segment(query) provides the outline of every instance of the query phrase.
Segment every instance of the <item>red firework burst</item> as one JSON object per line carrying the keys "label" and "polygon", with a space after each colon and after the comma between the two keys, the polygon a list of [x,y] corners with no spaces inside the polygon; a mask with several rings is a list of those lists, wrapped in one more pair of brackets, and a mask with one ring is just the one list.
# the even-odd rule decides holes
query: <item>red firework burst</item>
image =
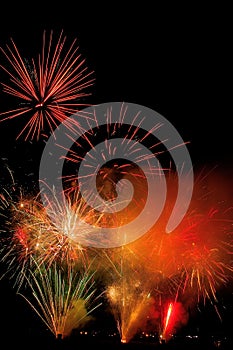
{"label": "red firework burst", "polygon": [[43,37],[42,51],[37,60],[32,59],[30,63],[22,57],[14,41],[11,38],[11,45],[7,45],[6,49],[0,48],[9,65],[0,65],[0,66],[7,74],[10,79],[10,83],[1,83],[4,92],[12,96],[17,98],[20,103],[17,107],[4,112],[0,113],[0,121],[12,119],[18,117],[23,116],[28,119],[25,125],[18,135],[17,139],[25,133],[25,140],[37,138],[38,140],[42,132],[45,133],[46,126],[49,127],[49,132],[52,132],[60,123],[65,122],[68,128],[72,131],[75,127],[69,116],[75,113],[81,107],[88,104],[80,103],[80,99],[91,94],[85,91],[94,83],[93,71],[89,71],[85,65],[85,59],[82,58],[75,40],[66,48],[67,37],[61,32],[56,43],[54,43],[53,36],[53,32],[51,30],[48,41],[44,30]]}

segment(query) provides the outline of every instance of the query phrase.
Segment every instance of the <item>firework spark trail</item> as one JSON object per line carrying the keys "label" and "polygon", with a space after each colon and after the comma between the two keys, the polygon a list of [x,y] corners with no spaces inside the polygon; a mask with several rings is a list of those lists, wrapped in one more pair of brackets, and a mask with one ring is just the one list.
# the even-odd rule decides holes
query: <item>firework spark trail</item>
{"label": "firework spark trail", "polygon": [[[106,163],[105,171],[107,168],[112,174],[112,183],[117,184],[113,177],[125,175],[129,177],[145,178],[145,174],[155,177],[156,176],[162,176],[163,172],[169,169],[162,168],[158,160],[154,161],[158,155],[168,152],[161,148],[162,142],[154,141],[149,147],[154,151],[148,153],[145,148],[141,147],[141,144],[146,143],[150,137],[150,132],[141,131],[139,127],[131,125],[124,125],[124,115],[120,114],[118,122],[111,122],[111,111],[107,111],[106,121],[106,125],[99,125],[95,115],[95,110],[92,114],[81,111],[76,113],[77,119],[82,118],[85,123],[86,127],[81,129],[73,136],[68,134],[66,136],[72,141],[72,148],[67,148],[63,145],[57,144],[57,146],[64,150],[66,154],[61,156],[69,165],[75,164],[76,171],[68,175],[61,176],[64,181],[71,184],[70,189],[74,188],[74,183],[80,186],[84,187],[86,182],[101,170],[102,162]],[[86,175],[77,175],[78,170],[82,162],[85,163],[84,167],[89,170]],[[137,119],[139,125],[140,123],[140,113],[133,118],[133,121]],[[126,113],[127,108],[122,106],[121,114]],[[133,157],[134,163],[126,160]],[[138,171],[139,168],[144,169],[145,173],[141,172]],[[157,124],[154,128],[159,128],[162,126]],[[110,181],[110,176],[105,175]],[[118,145],[119,137],[121,140]]]}
{"label": "firework spark trail", "polygon": [[[165,230],[167,219],[173,204],[175,188],[177,183],[176,174],[171,173],[168,180],[169,186],[174,190],[170,192],[169,199],[163,215],[153,228],[145,235],[139,239],[119,249],[113,249],[109,257],[114,277],[112,282],[107,282],[107,296],[113,312],[122,341],[127,343],[135,334],[140,326],[144,326],[149,312],[148,306],[151,300],[154,308],[163,315],[165,306],[172,300],[173,307],[167,320],[163,318],[161,335],[166,341],[170,339],[171,333],[175,333],[178,329],[186,324],[188,319],[188,310],[207,300],[216,308],[216,303],[218,296],[218,290],[229,283],[233,277],[232,256],[233,252],[232,237],[232,211],[227,200],[224,207],[216,201],[216,197],[209,199],[209,193],[203,198],[203,183],[196,183],[194,199],[186,216],[178,227],[168,235]],[[160,330],[158,319],[154,324],[155,329]],[[210,191],[212,197],[214,192]]]}
{"label": "firework spark trail", "polygon": [[30,66],[25,62],[12,38],[11,41],[11,46],[7,44],[6,49],[0,48],[7,61],[9,64],[9,68],[1,64],[0,66],[10,79],[11,85],[7,83],[1,83],[3,87],[3,92],[18,99],[22,106],[0,113],[0,121],[7,120],[18,117],[24,117],[29,119],[17,137],[18,138],[25,134],[25,140],[39,138],[43,134],[47,133],[46,126],[51,133],[62,122],[73,133],[76,127],[69,116],[73,114],[79,110],[81,106],[88,105],[80,102],[82,98],[91,94],[84,91],[94,84],[93,71],[88,72],[85,61],[79,53],[79,48],[76,44],[76,38],[68,48],[66,48],[67,37],[63,35],[62,30],[55,45],[53,42],[53,31],[51,31],[47,43],[46,33],[44,30],[43,37],[42,51],[37,60],[32,59]]}
{"label": "firework spark trail", "polygon": [[[87,266],[90,257],[96,256],[95,250],[88,247],[89,240],[96,239],[93,225],[88,231],[83,224],[86,220],[90,220],[94,223],[94,218],[91,212],[86,210],[85,204],[80,199],[78,194],[71,199],[67,197],[65,202],[61,203],[57,200],[55,192],[53,192],[53,202],[50,197],[46,210],[40,199],[40,194],[31,198],[22,196],[19,200],[14,200],[10,196],[4,203],[3,213],[6,217],[6,224],[5,233],[1,238],[1,260],[7,267],[6,274],[15,280],[14,284],[18,289],[23,284],[24,278],[27,274],[27,269],[32,269],[33,263],[36,260],[38,264],[45,264],[50,265],[55,261],[61,264]],[[94,224],[98,225],[98,216]],[[49,210],[50,216],[47,215]],[[82,242],[86,243],[85,247]],[[51,222],[51,215],[53,219]]]}
{"label": "firework spark trail", "polygon": [[163,335],[164,337],[167,330],[169,322],[170,321],[173,310],[174,307],[172,303],[169,303],[169,304],[166,316],[165,318]]}
{"label": "firework spark trail", "polygon": [[[1,198],[3,213],[7,222],[4,234],[1,238],[1,263],[6,264],[6,271],[1,277],[10,276],[17,293],[23,297],[55,336],[68,337],[74,329],[82,327],[91,320],[93,311],[101,305],[101,293],[98,293],[95,283],[95,253],[92,249],[90,253],[71,237],[76,225],[76,220],[80,220],[80,215],[84,216],[79,202],[73,196],[73,203],[67,201],[65,206],[58,202],[54,193],[54,202],[48,204],[53,211],[53,215],[57,215],[56,226],[50,220],[45,209],[41,203],[39,194],[35,197],[25,196],[15,197],[19,200],[15,200],[12,194],[5,191]],[[73,221],[74,207],[76,205],[76,215],[80,210],[78,219]],[[73,211],[67,205],[73,205]]]}
{"label": "firework spark trail", "polygon": [[[96,251],[93,245],[100,240],[104,239],[99,231],[99,228],[103,229],[104,234],[108,228],[109,223],[107,223],[102,212],[95,203],[96,199],[95,195],[91,195],[93,191],[89,190],[87,196],[91,205],[87,204],[80,191],[71,192],[67,196],[66,191],[60,202],[60,197],[57,197],[55,188],[54,188],[49,191],[53,195],[48,195],[48,191],[46,191],[43,197],[43,203],[45,206],[45,214],[57,231],[65,237],[68,237],[73,244],[78,244],[80,248]],[[114,215],[114,208],[110,202],[105,202],[105,205],[110,211],[113,214],[111,218],[113,221]],[[104,225],[106,225],[107,229],[105,230]]]}
{"label": "firework spark trail", "polygon": [[43,264],[38,265],[35,261],[36,269],[29,271],[30,278],[27,278],[29,287],[31,291],[31,296],[22,291],[17,292],[24,298],[49,329],[56,337],[61,336],[63,338],[69,336],[73,330],[82,327],[92,319],[91,313],[102,304],[99,300],[101,294],[96,294],[96,290],[94,277],[95,271],[92,270],[91,265],[83,270],[78,270],[74,267],[68,267],[68,271],[55,263],[48,267]]}
{"label": "firework spark trail", "polygon": [[[1,271],[0,279],[6,276],[10,277],[10,279],[15,280],[13,284],[14,287],[21,285],[23,280],[22,276],[30,265],[30,253],[31,249],[27,235],[27,233],[24,229],[24,227],[20,227],[19,223],[23,210],[28,209],[29,201],[25,199],[29,196],[28,195],[24,196],[22,188],[16,183],[11,170],[7,167],[10,174],[10,181],[2,187],[0,196],[1,200],[0,212],[1,218],[1,225],[0,230],[1,234],[0,239],[0,260],[6,269]],[[25,207],[24,206],[23,198],[27,203]],[[26,220],[27,215],[24,214]],[[29,222],[27,226],[30,226]]]}
{"label": "firework spark trail", "polygon": [[[119,249],[103,250],[97,259],[105,265],[109,252],[109,269],[113,271],[114,280],[110,281],[106,278],[109,272],[106,266],[95,265],[102,270],[106,284],[108,299],[111,305],[122,341],[127,343],[134,336],[140,326],[144,326],[151,308],[160,294],[164,303],[176,295],[176,300],[184,300],[184,307],[192,306],[187,300],[187,295],[191,295],[198,302],[203,299],[216,300],[216,293],[219,287],[228,283],[232,275],[232,256],[231,233],[232,222],[230,212],[214,209],[208,210],[210,202],[204,202],[204,208],[201,208],[202,198],[202,188],[196,187],[197,198],[201,197],[201,201],[195,199],[186,217],[177,229],[170,234],[165,234],[166,217],[169,213],[169,207],[172,203],[172,194],[168,206],[168,211],[148,234],[137,241]],[[69,212],[69,201],[61,204],[54,195],[54,202],[47,202],[56,219],[52,224],[40,202],[22,199],[14,205],[13,209],[17,228],[14,232],[14,237],[12,241],[11,260],[12,267],[16,263],[18,253],[24,262],[24,257],[30,257],[30,263],[36,255],[25,254],[38,244],[38,226],[42,227],[39,246],[36,251],[43,264],[49,261],[49,266],[53,266],[54,262],[59,263],[62,259],[55,259],[59,256],[67,256],[66,262],[74,261],[76,265],[82,256],[75,260],[70,253],[77,248],[77,240],[71,240],[68,251],[66,245],[61,245],[60,237],[67,236],[67,232],[72,233],[76,221],[72,219],[75,211]],[[24,264],[24,268],[21,267],[21,276],[31,274],[33,270],[31,265]],[[179,313],[174,313],[174,326],[186,324],[180,318]],[[173,322],[169,322],[170,326],[165,328],[163,333],[165,338],[169,338],[168,332]],[[48,254],[48,246],[53,246],[53,252]],[[79,209],[74,195],[72,203]],[[176,182],[175,176],[170,178],[171,183]],[[47,255],[43,255],[43,244],[46,249]],[[16,241],[21,250],[16,250]],[[27,239],[27,231],[32,235]]]}
{"label": "firework spark trail", "polygon": [[[139,237],[145,233],[158,218],[163,208],[166,197],[166,184],[164,172],[168,167],[161,167],[160,160],[156,158],[164,154],[169,155],[169,164],[176,167],[176,171],[179,172],[177,198],[168,225],[167,230],[178,223],[184,213],[192,191],[192,169],[185,145],[172,125],[164,118],[150,110],[132,104],[116,103],[112,105],[106,104],[94,106],[78,112],[72,117],[79,122],[80,126],[75,135],[68,135],[64,128],[60,127],[55,131],[56,139],[50,138],[45,147],[40,164],[40,179],[48,181],[50,186],[55,185],[59,193],[63,194],[63,184],[66,183],[66,191],[70,192],[77,187],[84,197],[91,191],[99,210],[102,206],[105,213],[110,209],[114,211],[114,216],[118,211],[121,218],[118,226],[109,228],[107,235],[100,231],[106,243],[100,247],[119,246]],[[129,212],[133,213],[133,209],[128,210],[128,205],[137,206],[137,201],[132,201],[134,190],[138,190],[139,184],[134,187],[129,179],[138,176],[144,183],[144,187],[148,187],[145,205],[140,207],[133,220],[126,220]],[[104,190],[97,188],[96,183],[104,167],[118,167],[118,178],[111,180],[109,175],[104,176],[110,187],[108,193]],[[142,170],[142,175],[136,175],[123,167],[129,167],[133,164]],[[131,229],[127,228],[127,241],[124,241],[124,226],[131,226]],[[186,172],[187,183],[184,189],[183,177]],[[113,202],[111,206],[105,205],[104,200]],[[68,168],[68,173],[64,171],[63,165]],[[90,206],[88,195],[85,199]],[[111,190],[115,186],[115,195]],[[101,239],[96,245],[102,244]],[[75,167],[73,172],[69,167]],[[156,192],[157,196],[152,195]]]}
{"label": "firework spark trail", "polygon": [[[110,282],[106,277],[107,294],[112,307],[122,341],[129,341],[146,318],[148,311],[159,294],[164,304],[169,300],[183,302],[184,307],[193,306],[187,300],[191,296],[190,300],[198,302],[207,299],[214,303],[217,298],[217,292],[220,287],[227,284],[232,279],[232,216],[228,201],[225,202],[225,208],[215,195],[210,199],[203,196],[203,184],[195,184],[195,195],[186,216],[177,228],[168,235],[165,230],[167,221],[173,205],[177,187],[177,177],[170,171],[168,181],[169,194],[164,212],[151,230],[138,240],[120,248],[121,254],[118,249],[112,249],[112,255],[109,259],[109,263],[114,272],[115,280]],[[81,216],[92,222],[93,216],[97,227],[100,222],[100,218],[96,221],[95,215],[86,207],[86,203],[80,207],[79,197],[72,197],[71,203],[66,197],[66,202],[60,202],[52,190],[52,196],[47,198],[46,209],[42,206],[41,202],[35,206],[34,210],[29,209],[25,201],[19,203],[24,204],[17,207],[16,222],[21,222],[21,217],[24,217],[25,225],[18,225],[18,230],[15,231],[15,238],[24,252],[30,248],[25,234],[25,227],[34,232],[37,240],[29,239],[30,242],[38,243],[38,226],[42,227],[42,239],[40,243],[40,247],[47,244],[53,248],[53,254],[43,255],[43,249],[38,251],[38,256],[42,258],[42,264],[49,260],[49,266],[53,267],[57,256],[67,257],[67,263],[74,260],[70,253],[73,249],[78,250],[80,246],[79,238],[85,239],[86,244],[90,243],[94,233],[92,230],[90,234],[81,228],[80,236],[75,236],[68,245],[72,250],[68,249],[66,244],[61,244],[61,238],[68,235],[70,239],[80,217],[75,215],[81,211]],[[111,181],[113,174],[103,167],[100,171],[101,178],[99,187],[110,203],[114,188],[106,191],[104,180]],[[138,177],[142,187],[136,185],[141,198],[145,187],[138,169],[133,168],[133,179],[136,184]],[[123,176],[127,176],[132,169],[128,164],[114,168]],[[13,248],[12,255],[12,264],[16,259],[16,252]],[[99,254],[98,259],[107,258],[104,254]],[[24,271],[32,271],[30,265]],[[179,318],[177,313],[175,319],[177,324]],[[209,184],[211,194],[215,193]],[[164,333],[168,332],[170,321]],[[216,181],[211,185],[216,188]],[[51,214],[44,216],[45,211]],[[135,214],[133,206],[131,214]],[[126,230],[125,235],[129,234]]]}
{"label": "firework spark trail", "polygon": [[184,307],[181,303],[176,301],[170,302],[166,301],[163,306],[164,312],[162,312],[163,319],[162,322],[162,331],[160,335],[160,341],[164,341],[166,342],[170,340],[173,334],[174,334],[182,327],[187,324],[188,318],[188,314]]}
{"label": "firework spark trail", "polygon": [[[180,281],[174,281],[176,277],[166,277],[159,271],[152,271],[148,269],[148,261],[139,254],[135,253],[134,242],[128,245],[118,249],[114,249],[109,253],[109,267],[105,274],[105,278],[112,273],[112,277],[106,283],[106,293],[118,330],[122,343],[129,343],[138,332],[148,333],[148,329],[154,333],[155,331],[159,334],[162,328],[161,335],[163,339],[168,339],[167,331],[173,330],[175,333],[175,327],[179,328],[180,324],[185,324],[188,320],[184,316],[185,311],[175,314],[172,324],[168,321],[166,328],[162,319],[163,309],[168,300],[178,298],[179,294],[179,289],[177,285]],[[174,303],[178,304],[175,300]]]}
{"label": "firework spark trail", "polygon": [[[222,286],[226,286],[233,277],[232,256],[233,251],[232,238],[232,220],[229,202],[225,202],[227,209],[222,207],[222,201],[218,202],[215,197],[210,201],[208,192],[203,195],[205,188],[203,181],[195,183],[195,195],[186,216],[177,228],[172,233],[167,234],[165,229],[168,217],[174,202],[177,185],[177,175],[170,170],[167,178],[169,195],[165,209],[159,220],[149,232],[138,240],[127,245],[124,249],[132,252],[123,256],[123,264],[129,266],[119,273],[118,268],[119,264],[114,256],[118,252],[113,250],[112,264],[118,273],[116,278],[117,282],[108,284],[107,292],[122,341],[126,342],[133,337],[140,323],[146,315],[147,305],[151,299],[146,297],[149,295],[156,300],[158,295],[162,296],[163,303],[173,299],[177,308],[164,331],[164,338],[169,339],[169,329],[174,331],[187,323],[187,309],[193,306],[193,299],[196,305],[200,302],[207,300],[214,304],[217,300],[217,292]],[[137,180],[136,174],[142,179],[138,169],[130,167],[128,164],[123,166],[102,168],[102,180],[100,188],[104,193],[106,198],[111,199],[111,195],[115,195],[113,186],[106,186],[106,180],[115,185],[114,173],[118,171],[124,176],[133,169],[133,183]],[[141,293],[135,286],[138,275],[138,281],[143,281],[146,275],[147,280]],[[145,185],[141,183],[136,186],[142,198]],[[139,266],[144,266],[141,275]],[[129,211],[127,218],[134,214]],[[191,296],[187,303],[187,295]],[[212,196],[214,191],[210,191]]]}
{"label": "firework spark trail", "polygon": [[[2,278],[7,275],[14,282],[13,286],[19,289],[23,284],[27,275],[27,270],[33,270],[34,260],[39,264],[47,264],[48,267],[55,261],[61,264],[87,266],[90,258],[98,256],[99,264],[102,259],[100,253],[93,248],[89,248],[90,242],[97,239],[95,231],[95,225],[97,228],[102,216],[94,213],[83,202],[79,192],[72,192],[72,196],[65,196],[64,202],[60,202],[56,196],[56,190],[50,189],[51,195],[47,200],[45,208],[41,201],[40,193],[34,196],[28,194],[24,194],[22,189],[15,185],[15,181],[13,181],[14,187],[14,191],[3,189],[0,197],[1,203],[1,215],[5,223],[1,227],[1,245],[0,249],[1,261],[6,268],[4,273],[2,273]],[[88,226],[82,224],[86,221],[93,224]]]}
{"label": "firework spark trail", "polygon": [[[45,224],[42,218],[41,209],[38,202],[34,199],[30,199],[22,198],[17,201],[12,198],[8,199],[5,211],[7,210],[6,218],[5,233],[1,238],[1,262],[6,264],[6,271],[4,275],[7,275],[10,279],[14,280],[13,286],[19,288],[22,286],[28,268],[32,268],[31,264],[32,262],[32,257],[39,254],[41,233]],[[44,248],[46,249],[50,246],[44,243]]]}
{"label": "firework spark trail", "polygon": [[154,300],[151,294],[151,283],[147,280],[143,278],[142,271],[139,272],[141,267],[137,257],[133,256],[126,246],[116,250],[115,252],[113,249],[111,258],[112,264],[112,282],[109,281],[107,286],[106,293],[107,299],[111,306],[112,312],[114,316],[120,337],[122,343],[128,343],[140,329],[146,326],[147,317],[153,307]]}

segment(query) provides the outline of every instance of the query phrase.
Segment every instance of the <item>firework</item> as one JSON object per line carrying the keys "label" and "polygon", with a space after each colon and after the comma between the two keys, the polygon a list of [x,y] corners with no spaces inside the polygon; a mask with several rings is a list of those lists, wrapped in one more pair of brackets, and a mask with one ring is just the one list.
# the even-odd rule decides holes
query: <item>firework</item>
{"label": "firework", "polygon": [[[148,276],[161,294],[161,311],[169,301],[178,302],[182,305],[183,315],[185,310],[187,316],[187,310],[203,303],[211,302],[221,320],[221,316],[216,306],[218,299],[218,292],[222,287],[227,287],[232,280],[233,274],[232,255],[233,251],[232,238],[232,208],[229,201],[223,200],[226,189],[222,188],[221,199],[213,189],[212,185],[216,186],[216,182],[213,182],[208,176],[200,181],[196,182],[194,188],[194,196],[189,209],[185,217],[178,227],[170,234],[165,233],[166,221],[171,209],[170,208],[173,202],[172,192],[170,192],[171,197],[167,204],[165,210],[157,223],[146,235],[130,245],[130,249],[139,256],[147,272]],[[175,317],[170,319],[178,322],[180,313],[174,312]],[[171,184],[176,181],[173,175],[167,180]],[[217,176],[216,179],[221,183],[221,177]],[[206,191],[206,182],[208,185],[208,191]],[[165,330],[164,322],[161,321]]]}
{"label": "firework", "polygon": [[162,331],[160,335],[160,340],[161,342],[165,341],[166,342],[170,340],[173,334],[174,334],[178,331],[177,330],[184,326],[187,323],[188,319],[188,313],[180,302],[165,302],[163,306],[162,315],[163,316],[162,323]]}
{"label": "firework", "polygon": [[[155,328],[160,335],[162,340],[169,340],[172,334],[187,323],[189,314],[188,310],[207,301],[213,305],[219,317],[222,318],[215,306],[218,301],[218,291],[229,284],[233,276],[232,255],[233,251],[232,238],[232,211],[228,201],[221,200],[211,188],[211,182],[207,176],[208,192],[205,185],[206,178],[196,182],[194,196],[186,216],[177,228],[170,235],[165,232],[167,217],[170,213],[174,200],[176,182],[176,174],[170,173],[168,179],[170,195],[164,211],[157,223],[146,235],[120,249],[113,249],[111,257],[113,272],[115,268],[115,277],[112,283],[108,283],[107,293],[122,341],[127,342],[139,331],[141,326],[146,328],[146,322],[149,314]],[[157,316],[153,318],[150,311],[152,308]],[[224,191],[220,195],[224,199]]]}
{"label": "firework", "polygon": [[10,79],[10,83],[1,82],[4,92],[12,97],[21,104],[13,109],[0,113],[0,121],[9,120],[17,117],[22,117],[26,119],[26,124],[20,132],[17,137],[18,138],[25,134],[25,140],[29,139],[40,138],[42,134],[51,133],[60,123],[64,123],[69,130],[73,131],[75,128],[69,116],[75,113],[81,106],[86,105],[79,100],[91,94],[85,91],[94,83],[93,72],[88,70],[85,64],[85,59],[82,58],[75,39],[69,47],[67,44],[67,37],[63,35],[63,30],[54,44],[53,31],[49,33],[48,40],[45,30],[43,36],[42,52],[37,59],[25,60],[20,53],[16,45],[12,39],[10,45],[6,45],[6,49],[0,48],[8,63],[0,66]]}
{"label": "firework", "polygon": [[95,309],[101,305],[101,302],[97,302],[101,295],[96,295],[94,276],[95,272],[91,270],[91,265],[83,271],[69,267],[67,271],[55,263],[48,267],[43,264],[38,265],[36,262],[36,269],[30,271],[30,279],[28,279],[28,283],[31,293],[23,291],[18,292],[29,304],[56,338],[61,337],[63,338],[69,336],[73,330],[82,327],[92,319],[91,315]]}
{"label": "firework", "polygon": [[[165,193],[161,191],[161,198],[154,197],[153,193],[159,189],[165,190],[164,173],[153,152],[147,151],[145,145],[141,146],[140,142],[146,142],[148,135],[144,132],[140,133],[138,127],[122,125],[125,111],[122,105],[118,122],[111,121],[111,115],[107,114],[106,125],[98,125],[94,112],[87,118],[83,117],[82,111],[74,116],[78,121],[80,117],[85,125],[75,135],[77,139],[66,134],[59,127],[59,136],[56,132],[56,142],[51,137],[43,153],[40,166],[41,188],[44,181],[48,182],[50,187],[55,186],[59,193],[65,192],[72,196],[72,191],[79,191],[94,216],[99,218],[98,242],[92,242],[97,247],[108,247],[119,246],[142,235],[156,218],[163,206]],[[131,226],[125,234],[126,225]],[[153,143],[152,148],[157,146]],[[109,141],[110,136],[114,138]],[[151,212],[153,207],[157,208]],[[146,220],[143,219],[145,213]],[[90,130],[83,133],[86,129]],[[121,141],[118,140],[121,135]]]}
{"label": "firework", "polygon": [[[66,314],[70,321],[66,321],[53,312],[49,319],[45,311],[44,301],[52,300],[48,309],[54,309],[55,290],[49,287],[52,280],[58,281],[56,291],[62,290],[62,285],[69,286],[72,281],[73,269],[88,268],[89,257],[95,255],[95,276],[101,276],[106,287],[106,297],[113,313],[122,342],[128,342],[143,328],[147,328],[149,319],[162,338],[168,340],[175,331],[187,322],[188,316],[187,309],[204,301],[209,300],[213,305],[217,303],[218,291],[222,286],[226,286],[232,280],[232,213],[231,200],[222,200],[219,196],[220,188],[216,193],[215,188],[221,182],[221,178],[211,183],[207,175],[202,181],[196,181],[192,201],[186,215],[177,227],[169,235],[165,229],[176,199],[178,179],[172,170],[168,170],[166,178],[168,194],[163,212],[151,228],[141,237],[125,244],[107,249],[104,240],[107,236],[101,236],[99,229],[107,229],[115,228],[115,234],[123,233],[126,238],[131,234],[129,226],[125,225],[137,216],[146,202],[145,198],[148,193],[148,188],[146,184],[146,173],[163,179],[162,169],[153,167],[145,156],[148,166],[144,171],[127,160],[120,163],[108,158],[114,148],[112,143],[108,143],[102,149],[102,157],[108,164],[102,167],[102,162],[89,153],[89,162],[85,161],[89,170],[87,177],[96,174],[97,190],[104,203],[100,205],[93,190],[94,184],[90,182],[85,199],[83,191],[85,176],[77,187],[75,175],[68,179],[68,191],[63,190],[61,198],[53,188],[40,194],[44,199],[42,204],[41,197],[31,198],[22,196],[19,201],[13,203],[8,228],[10,233],[7,245],[9,250],[4,250],[4,260],[9,262],[10,270],[20,277],[21,281],[18,285],[21,294],[25,280],[35,298],[31,305],[38,314],[43,315],[42,319],[55,335],[61,334],[65,337],[80,322],[75,319],[76,310],[80,305],[80,314],[85,315],[82,298],[76,299]],[[121,201],[115,206],[115,200],[122,185],[116,186],[122,179],[131,180],[135,189],[132,203],[127,202],[126,209],[118,211]],[[87,159],[72,150],[65,159],[75,164]],[[93,146],[90,134],[86,139],[94,153],[98,150]],[[3,209],[6,202],[4,193],[1,197]],[[43,272],[46,267],[49,275],[43,279]],[[223,188],[222,193],[223,199],[228,190]],[[151,205],[149,213],[152,215],[155,208]],[[94,246],[103,247],[105,249],[89,249]],[[51,328],[51,319],[57,324]],[[130,135],[128,127],[126,133],[130,139]],[[70,179],[76,183],[70,185]],[[127,143],[127,136],[122,143]],[[65,301],[66,295],[60,297]],[[137,234],[139,226],[135,228]]]}
{"label": "firework", "polygon": [[[89,258],[96,256],[95,250],[88,247],[89,242],[95,239],[95,224],[98,225],[98,220],[94,223],[94,216],[91,211],[87,209],[79,194],[72,198],[65,196],[63,203],[59,202],[54,191],[52,191],[52,196],[48,199],[46,209],[41,201],[40,193],[33,197],[21,195],[17,200],[10,196],[4,201],[5,206],[2,212],[6,218],[5,231],[1,238],[1,260],[7,267],[5,274],[9,276],[15,281],[13,285],[20,287],[23,282],[28,269],[32,270],[34,262],[51,265],[54,260],[61,265],[78,265],[85,266],[89,263]],[[87,220],[91,221],[94,226],[85,224]]]}
{"label": "firework", "polygon": [[127,343],[141,330],[145,327],[154,304],[154,299],[151,294],[152,289],[150,281],[143,278],[140,263],[136,264],[136,260],[126,246],[114,253],[115,259],[113,258],[114,263],[113,276],[113,282],[108,284],[106,291],[106,295],[116,322],[117,327],[120,337],[122,343]]}

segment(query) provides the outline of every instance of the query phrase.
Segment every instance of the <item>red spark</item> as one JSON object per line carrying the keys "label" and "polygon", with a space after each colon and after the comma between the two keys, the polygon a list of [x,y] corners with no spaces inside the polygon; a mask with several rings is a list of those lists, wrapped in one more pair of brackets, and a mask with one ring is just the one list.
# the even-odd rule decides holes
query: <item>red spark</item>
{"label": "red spark", "polygon": [[49,40],[46,39],[46,31],[44,31],[43,38],[42,51],[37,60],[32,59],[30,64],[23,58],[12,38],[11,41],[11,46],[7,44],[6,49],[0,48],[1,51],[9,63],[9,67],[0,64],[0,66],[7,74],[10,79],[10,83],[1,83],[4,92],[19,100],[20,106],[10,110],[0,113],[0,121],[7,120],[22,116],[28,121],[18,135],[17,139],[25,133],[25,140],[30,139],[39,138],[42,134],[46,133],[46,126],[51,133],[60,123],[65,122],[68,129],[72,131],[75,129],[75,122],[71,120],[70,116],[77,112],[78,109],[85,104],[80,102],[81,97],[82,98],[91,94],[84,91],[93,84],[94,80],[92,71],[88,72],[85,62],[80,53],[75,39],[67,49],[65,46],[67,39],[62,30],[55,45],[53,43],[53,31],[50,32]]}
{"label": "red spark", "polygon": [[28,249],[29,248],[28,243],[28,236],[25,230],[21,228],[19,228],[15,231],[13,239],[17,242],[17,241],[26,249]]}

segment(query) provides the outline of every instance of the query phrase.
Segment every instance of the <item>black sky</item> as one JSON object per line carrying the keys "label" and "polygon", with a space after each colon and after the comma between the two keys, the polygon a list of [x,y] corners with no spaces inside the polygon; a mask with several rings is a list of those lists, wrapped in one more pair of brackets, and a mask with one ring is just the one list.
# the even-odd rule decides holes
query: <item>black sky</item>
{"label": "black sky", "polygon": [[[107,6],[76,2],[75,6],[63,4],[49,7],[40,2],[35,8],[28,6],[16,8],[10,6],[1,12],[1,17],[8,20],[0,23],[0,46],[5,47],[11,36],[23,55],[37,55],[41,50],[43,30],[59,32],[63,29],[69,40],[78,39],[81,54],[86,58],[87,67],[95,71],[96,83],[91,89],[92,95],[87,101],[96,104],[104,102],[121,101],[144,105],[160,113],[171,122],[178,131],[185,142],[190,142],[189,149],[194,163],[226,165],[233,165],[230,118],[231,54],[231,26],[228,9],[223,7],[173,6],[166,5],[162,7],[145,4],[134,5],[128,8],[115,1]],[[13,120],[0,124],[1,150],[3,154],[11,139],[15,139],[18,123]],[[0,106],[4,105],[7,97],[1,93]]]}

